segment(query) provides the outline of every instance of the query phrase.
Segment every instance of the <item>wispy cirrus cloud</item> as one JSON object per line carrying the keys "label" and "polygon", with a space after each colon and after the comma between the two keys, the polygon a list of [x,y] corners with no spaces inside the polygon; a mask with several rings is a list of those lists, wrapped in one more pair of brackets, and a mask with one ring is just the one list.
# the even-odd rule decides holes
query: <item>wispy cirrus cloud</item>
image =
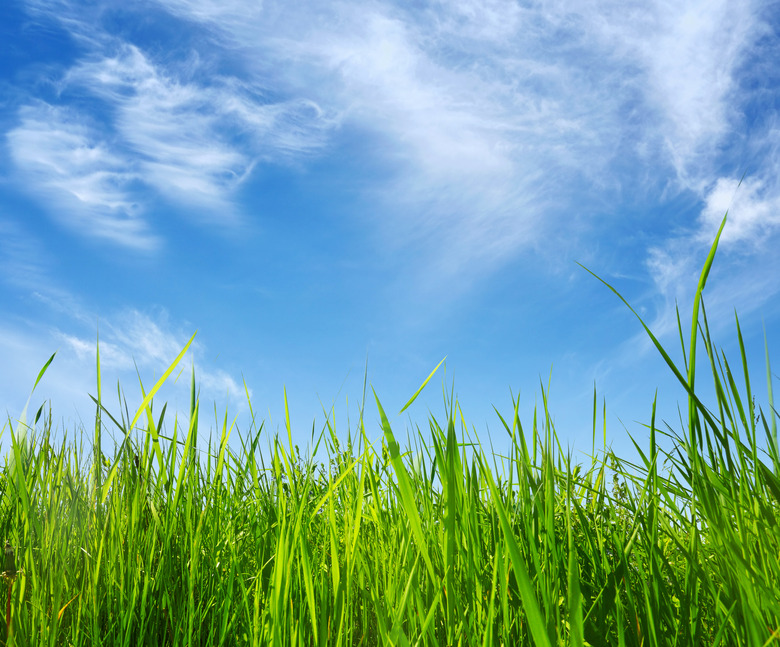
{"label": "wispy cirrus cloud", "polygon": [[142,49],[119,39],[97,23],[79,22],[79,12],[71,5],[62,15],[50,13],[38,2],[36,10],[77,33],[88,52],[54,82],[58,100],[24,102],[18,113],[18,124],[6,134],[11,157],[31,193],[50,205],[50,211],[79,232],[126,246],[151,249],[159,243],[150,220],[157,195],[211,223],[229,224],[241,220],[241,208],[234,200],[235,192],[257,163],[290,163],[320,149],[334,123],[315,102],[302,98],[269,100],[263,88],[230,75],[212,74],[193,51],[180,52],[171,59],[153,61]]}
{"label": "wispy cirrus cloud", "polygon": [[[63,319],[57,326],[41,326],[37,321],[4,322],[0,328],[0,352],[14,370],[4,372],[0,382],[3,396],[0,405],[13,419],[19,414],[33,384],[36,374],[24,375],[21,370],[40,370],[45,360],[56,350],[56,357],[37,391],[38,397],[49,400],[60,415],[75,414],[76,420],[89,419],[95,408],[88,394],[96,395],[96,353],[98,346],[97,333],[82,321],[89,318],[94,325],[95,317],[71,312],[71,320]],[[119,383],[130,407],[138,406],[143,396],[137,386],[140,377],[147,392],[182,350],[192,332],[184,332],[169,319],[166,312],[148,313],[131,308],[112,312],[100,321],[99,334],[100,365],[105,404],[111,412],[116,412],[116,387]],[[233,410],[243,411],[245,393],[243,385],[226,370],[207,365],[204,359],[205,346],[196,339],[176,372],[167,380],[160,397],[179,411],[185,411],[189,400],[189,366],[194,367],[200,397],[204,403],[229,401]],[[182,370],[186,379],[176,379]]]}
{"label": "wispy cirrus cloud", "polygon": [[[165,310],[147,314],[131,307],[114,313],[100,322],[99,341],[101,371],[105,384],[120,382],[126,392],[135,392],[135,385],[141,377],[146,393],[168,368],[184,347],[192,333],[183,331],[181,325],[174,325]],[[176,410],[183,411],[189,398],[189,375],[186,369],[190,366],[194,369],[200,396],[204,402],[221,402],[226,398],[241,411],[243,407],[244,388],[230,373],[222,369],[207,366],[203,359],[205,348],[196,338],[176,371],[166,382],[162,397],[163,401],[173,397]],[[60,342],[66,354],[81,365],[80,375],[88,374],[88,368],[95,366],[98,343],[93,337],[57,330],[54,335]],[[183,371],[186,379],[177,379]]]}
{"label": "wispy cirrus cloud", "polygon": [[217,91],[167,77],[135,47],[126,46],[114,57],[84,62],[71,69],[64,80],[66,84],[83,88],[104,101],[114,115],[114,128],[123,143],[133,152],[140,176],[162,194],[184,204],[205,204],[207,211],[224,210],[228,205],[230,192],[245,176],[251,168],[251,157],[227,141],[220,126],[220,95]]}
{"label": "wispy cirrus cloud", "polygon": [[637,81],[642,83],[642,100],[655,118],[655,127],[644,133],[643,139],[652,145],[661,145],[663,154],[675,170],[681,186],[702,194],[712,181],[712,176],[721,162],[718,155],[724,140],[741,120],[741,107],[746,97],[740,83],[749,73],[745,66],[761,52],[761,38],[768,28],[764,15],[765,3],[753,1],[736,5],[725,0],[676,3],[665,0],[628,5],[608,0],[587,3],[579,9],[596,36],[637,70]]}
{"label": "wispy cirrus cloud", "polygon": [[279,161],[315,151],[322,143],[326,124],[322,112],[314,102],[302,100],[267,102],[249,84],[232,77],[214,77],[206,84],[188,76],[196,76],[189,68],[198,69],[198,60],[189,61],[178,70],[171,65],[167,71],[154,63],[136,46],[123,45],[116,56],[85,61],[73,67],[65,78],[65,84],[83,88],[106,103],[114,114],[114,126],[123,143],[135,153],[141,177],[162,194],[184,204],[205,204],[207,211],[223,214],[236,187],[243,182],[257,161]]}
{"label": "wispy cirrus cloud", "polygon": [[[175,329],[166,311],[162,310],[154,315],[131,308],[113,314],[100,324],[100,364],[107,370],[124,374],[134,372],[136,368],[152,372],[156,379],[164,372],[181,351],[188,339],[188,334]],[[216,399],[227,394],[234,398],[243,395],[243,388],[224,370],[205,369],[202,365],[204,347],[196,341],[191,345],[190,358],[195,368],[197,378],[209,398]],[[97,344],[94,339],[63,332],[56,333],[81,361],[95,362]]]}
{"label": "wispy cirrus cloud", "polygon": [[[575,5],[562,1],[526,5],[500,0],[410,6],[391,2],[338,2],[312,7],[309,3],[267,1],[155,0],[146,6],[185,30],[197,27],[199,37],[164,58],[112,30],[111,20],[100,20],[114,5],[106,1],[79,23],[85,10],[63,0],[46,15],[80,34],[86,51],[62,78],[63,97],[73,88],[99,101],[107,113],[106,138],[114,155],[129,153],[136,181],[176,204],[201,206],[215,221],[241,212],[233,197],[259,163],[295,161],[316,150],[326,156],[342,134],[353,138],[349,154],[381,171],[361,187],[374,208],[363,210],[383,245],[426,263],[445,276],[488,273],[516,255],[538,245],[573,246],[598,215],[601,205],[618,202],[624,194],[647,189],[690,192],[703,203],[722,174],[722,154],[744,122],[745,80],[766,31],[766,4],[755,0],[746,4],[654,1],[627,5],[615,0],[593,0]],[[38,13],[55,6],[35,1]],[[771,194],[774,182],[767,177],[763,191]]]}
{"label": "wispy cirrus cloud", "polygon": [[597,200],[609,201],[655,173],[652,183],[704,197],[722,163],[720,152],[741,117],[737,90],[747,62],[756,56],[765,25],[762,2],[747,5],[655,2],[630,5],[609,0],[580,3],[555,2],[524,6],[500,0],[489,2],[434,3],[422,8],[387,2],[338,2],[314,9],[297,3],[265,2],[260,10],[245,12],[247,5],[234,2],[216,12],[211,3],[198,0],[159,0],[159,5],[178,17],[207,26],[219,47],[244,59],[263,61],[248,68],[260,78],[293,94],[304,93],[371,136],[366,143],[387,168],[386,181],[372,189],[394,217],[376,216],[383,240],[428,248],[433,240],[450,250],[449,260],[438,258],[439,268],[465,266],[488,269],[546,237],[568,219],[574,195],[591,186]]}
{"label": "wispy cirrus cloud", "polygon": [[51,214],[61,223],[87,232],[92,236],[130,247],[147,249],[156,245],[157,241],[140,217],[140,206],[133,196],[132,185],[137,179],[131,159],[115,151],[92,120],[66,107],[53,106],[42,102],[36,102],[19,109],[20,124],[6,135],[12,159],[34,193],[52,205]]}
{"label": "wispy cirrus cloud", "polygon": [[[292,94],[304,92],[340,116],[344,126],[362,132],[366,146],[357,153],[384,167],[385,179],[367,190],[368,197],[384,206],[373,211],[383,242],[427,248],[434,240],[451,253],[434,261],[446,272],[465,266],[489,269],[509,255],[535,243],[555,209],[564,209],[560,185],[585,175],[596,179],[609,162],[620,137],[611,125],[619,107],[610,88],[587,85],[579,75],[586,64],[567,66],[543,60],[545,52],[532,52],[539,39],[516,50],[518,27],[498,29],[494,14],[484,19],[479,38],[499,40],[485,44],[466,34],[454,33],[461,18],[403,9],[385,2],[360,5],[337,3],[315,11],[295,5],[274,6],[254,21],[224,20],[213,25],[221,46],[262,62],[254,71]],[[159,3],[178,15],[204,22],[199,3]]]}

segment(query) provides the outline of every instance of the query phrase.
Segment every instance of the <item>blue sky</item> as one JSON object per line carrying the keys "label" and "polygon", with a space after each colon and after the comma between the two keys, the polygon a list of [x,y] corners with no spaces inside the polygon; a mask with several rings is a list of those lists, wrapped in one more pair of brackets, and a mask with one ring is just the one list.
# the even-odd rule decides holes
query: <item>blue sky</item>
{"label": "blue sky", "polygon": [[[182,376],[160,393],[171,409],[188,411],[189,366],[195,366],[202,405],[247,426],[246,383],[256,414],[271,432],[283,428],[283,388],[287,389],[295,440],[303,445],[334,403],[338,431],[356,419],[365,368],[387,411],[396,413],[443,356],[447,362],[414,405],[394,422],[400,430],[442,413],[442,380],[455,388],[468,423],[499,449],[505,440],[493,408],[511,414],[511,392],[519,396],[525,425],[552,371],[550,409],[563,442],[589,451],[593,384],[607,404],[608,441],[618,450],[629,448],[626,429],[641,439],[657,389],[660,415],[674,425],[683,394],[629,311],[577,261],[618,287],[679,360],[674,303],[687,320],[701,264],[726,209],[731,214],[705,296],[715,340],[736,363],[734,311],[739,313],[759,400],[766,403],[763,325],[773,354],[780,343],[779,168],[780,13],[773,2],[473,1],[300,3],[250,0],[147,0],[129,4],[110,1],[11,0],[0,7],[0,338],[0,406],[11,420],[19,416],[40,368],[55,350],[56,358],[30,401],[33,410],[49,399],[60,428],[71,429],[94,416],[96,338],[99,330],[104,399],[115,412],[118,380],[131,409],[141,401],[136,368],[148,389],[198,330]],[[367,406],[368,435],[379,437],[376,408]]]}

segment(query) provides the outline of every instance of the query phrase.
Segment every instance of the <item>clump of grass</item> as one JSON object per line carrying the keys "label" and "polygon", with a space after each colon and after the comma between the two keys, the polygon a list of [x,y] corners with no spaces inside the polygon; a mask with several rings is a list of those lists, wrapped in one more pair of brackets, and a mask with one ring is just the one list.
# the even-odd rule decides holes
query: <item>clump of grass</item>
{"label": "clump of grass", "polygon": [[[193,373],[189,417],[166,427],[166,407],[154,412],[153,396],[186,351],[186,347],[131,417],[126,407],[115,416],[102,405],[99,364],[95,427],[88,446],[84,429],[54,445],[50,412],[40,411],[31,427],[9,421],[4,428],[11,445],[1,486],[0,525],[16,550],[20,570],[14,591],[15,632],[6,645],[631,645],[767,645],[780,643],[780,532],[780,467],[770,387],[769,415],[754,404],[739,324],[743,389],[725,357],[713,347],[701,297],[717,246],[717,238],[700,277],[685,368],[681,371],[647,330],[688,395],[688,428],[682,433],[657,429],[653,402],[647,446],[636,445],[641,463],[632,464],[609,451],[577,465],[560,446],[542,390],[542,408],[524,428],[516,404],[510,416],[498,416],[510,444],[505,457],[488,453],[468,428],[456,399],[445,396],[444,415],[410,431],[402,447],[377,395],[372,395],[382,428],[374,431],[364,422],[365,390],[358,424],[339,440],[329,418],[311,455],[328,455],[323,463],[300,455],[287,421],[287,438],[269,437],[255,421],[243,434],[228,424],[227,412],[215,437],[199,446],[199,409]],[[714,409],[705,408],[694,387],[697,339],[704,345],[717,396]],[[109,456],[103,453],[102,435],[110,427],[120,439]],[[596,396],[594,392],[593,442],[596,434]],[[662,433],[672,449],[662,450]]]}

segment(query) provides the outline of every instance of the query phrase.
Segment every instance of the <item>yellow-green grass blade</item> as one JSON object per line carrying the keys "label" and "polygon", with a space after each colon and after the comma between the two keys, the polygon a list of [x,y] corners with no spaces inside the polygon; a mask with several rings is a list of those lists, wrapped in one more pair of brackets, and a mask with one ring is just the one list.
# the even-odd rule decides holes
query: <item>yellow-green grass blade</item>
{"label": "yellow-green grass blade", "polygon": [[[365,477],[367,468],[365,461],[362,461],[357,487],[357,499],[355,502],[353,513],[353,522],[351,530],[352,538],[350,554],[354,555],[357,549],[358,539],[362,522],[365,492]],[[350,564],[350,571],[354,564],[353,560]],[[352,466],[348,470],[352,472]]]}
{"label": "yellow-green grass blade", "polygon": [[192,445],[197,434],[197,423],[199,404],[196,400],[194,407],[191,412],[191,416],[182,457],[175,486],[175,491],[173,503],[173,509],[177,511],[184,488],[182,486],[184,482],[184,477],[188,470],[193,469],[193,461],[190,453]]}
{"label": "yellow-green grass blade", "polygon": [[31,392],[34,391],[40,381],[48,368],[53,361],[57,353],[55,351],[51,356],[46,362],[39,372],[37,377],[32,388]]}
{"label": "yellow-green grass blade", "polygon": [[[27,444],[27,438],[29,427],[27,423],[27,410],[34,391],[40,381],[56,355],[56,351],[49,358],[39,372],[18,421],[17,428],[17,440],[26,450]],[[33,425],[37,424],[42,409],[38,409]],[[10,419],[9,426],[10,428]]]}
{"label": "yellow-green grass blade", "polygon": [[395,472],[402,501],[412,533],[419,550],[423,557],[427,570],[432,582],[436,581],[435,571],[429,554],[420,518],[409,477],[400,455],[399,446],[395,438],[388,420],[377,395],[374,391],[374,395],[379,412],[392,465]]}
{"label": "yellow-green grass blade", "polygon": [[728,214],[726,212],[720,226],[701,271],[697,289],[694,298],[694,304],[692,318],[689,355],[688,380],[689,387],[692,390],[694,386],[695,376],[695,361],[697,330],[699,319],[699,310],[701,303],[701,297],[714,260],[720,238],[727,221]]}
{"label": "yellow-green grass blade", "polygon": [[153,448],[158,462],[159,473],[162,481],[164,484],[166,477],[165,462],[160,444],[160,438],[157,427],[155,423],[151,407],[148,406],[144,409],[147,417],[147,432],[151,435]]}
{"label": "yellow-green grass blade", "polygon": [[[129,434],[134,427],[138,419],[142,414],[147,412],[147,408],[153,397],[163,384],[181,360],[194,340],[197,330],[189,340],[179,354],[150,391],[145,396],[131,422],[126,429],[126,434]],[[101,502],[105,502],[111,487],[116,477],[117,470],[120,463],[120,455],[118,455],[102,487]],[[159,448],[158,443],[155,443],[155,450],[158,455],[158,459],[162,471],[162,457]],[[151,417],[151,409],[147,414]]]}
{"label": "yellow-green grass blade", "polygon": [[288,435],[289,449],[291,456],[294,450],[294,447],[292,439],[292,435],[290,419],[288,399],[286,389],[286,385],[283,390],[284,392],[284,400],[285,422],[285,427]]}
{"label": "yellow-green grass blade", "polygon": [[347,478],[352,472],[354,468],[360,460],[359,457],[352,462],[328,488],[325,494],[318,500],[313,509],[310,520],[313,520],[324,503],[330,499],[336,490],[339,484]]}
{"label": "yellow-green grass blade", "polygon": [[493,570],[491,582],[489,605],[486,626],[483,634],[482,647],[490,647],[495,644],[493,633],[493,628],[495,612],[495,596],[500,557],[499,550],[494,551]]}
{"label": "yellow-green grass blade", "polygon": [[[13,462],[11,468],[11,473],[13,476],[14,489],[13,494],[21,503],[22,508],[21,512],[25,517],[29,514],[30,506],[30,497],[24,471],[25,463],[22,444],[26,430],[22,429],[22,439],[19,438],[19,425],[17,425],[17,433],[15,433],[9,421],[9,430],[11,438]],[[9,491],[9,495],[13,501],[13,497]]]}
{"label": "yellow-green grass blade", "polygon": [[446,359],[446,355],[433,370],[425,380],[406,404],[402,408],[399,412],[399,415],[405,411],[417,398],[421,392],[436,372],[441,365]]}
{"label": "yellow-green grass blade", "polygon": [[145,397],[139,406],[137,411],[128,428],[132,429],[135,425],[138,419],[145,411],[147,406],[157,392],[162,386],[184,356],[192,343],[197,333],[197,330],[185,345],[182,350]]}
{"label": "yellow-green grass blade", "polygon": [[409,641],[403,630],[403,616],[407,606],[407,602],[415,576],[417,567],[419,563],[419,553],[410,571],[405,588],[400,601],[397,606],[396,613],[389,634],[390,641],[395,645],[399,645],[410,646]]}

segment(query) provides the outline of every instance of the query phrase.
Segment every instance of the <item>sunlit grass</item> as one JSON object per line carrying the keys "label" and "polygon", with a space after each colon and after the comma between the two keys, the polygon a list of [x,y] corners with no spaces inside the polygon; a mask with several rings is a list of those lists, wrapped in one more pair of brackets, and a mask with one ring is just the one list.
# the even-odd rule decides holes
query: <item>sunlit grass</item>
{"label": "sunlit grass", "polygon": [[[575,464],[559,442],[542,391],[542,406],[529,421],[520,421],[518,409],[498,418],[509,449],[502,457],[486,450],[464,419],[456,398],[445,396],[443,416],[401,435],[391,427],[379,397],[365,391],[358,423],[339,437],[329,423],[313,443],[319,462],[300,454],[287,423],[286,437],[269,436],[257,422],[244,432],[231,428],[227,411],[214,441],[199,441],[199,406],[193,374],[191,405],[184,422],[153,406],[153,395],[186,352],[185,348],[134,414],[104,409],[99,364],[95,427],[54,442],[51,412],[41,409],[30,423],[9,420],[2,430],[7,452],[1,485],[0,525],[15,554],[16,578],[8,577],[12,633],[1,637],[15,645],[697,645],[780,645],[780,469],[772,395],[766,409],[755,406],[739,324],[740,366],[737,372],[712,344],[701,295],[718,244],[715,240],[696,294],[691,338],[679,337],[689,359],[680,369],[647,329],[688,395],[687,429],[657,429],[654,403],[649,403],[648,439],[636,443],[639,465],[603,450],[584,464]],[[717,400],[707,409],[695,388],[696,339],[704,349]],[[108,430],[120,440],[109,455],[101,451]],[[364,422],[379,417],[381,429]],[[597,436],[594,392],[593,437]]]}

